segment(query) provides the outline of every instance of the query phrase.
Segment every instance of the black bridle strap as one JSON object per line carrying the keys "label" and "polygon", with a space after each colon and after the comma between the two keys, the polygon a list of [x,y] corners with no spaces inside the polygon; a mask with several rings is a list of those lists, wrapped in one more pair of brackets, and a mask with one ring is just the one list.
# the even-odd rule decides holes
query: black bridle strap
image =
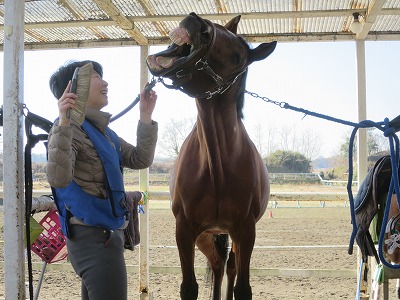
{"label": "black bridle strap", "polygon": [[[29,299],[33,300],[33,277],[32,260],[30,248],[31,243],[30,236],[30,218],[32,214],[33,185],[32,164],[32,153],[31,151],[36,144],[41,141],[46,141],[48,138],[48,133],[51,130],[52,122],[28,111],[25,120],[25,130],[27,138],[27,142],[25,146],[24,156],[25,166],[24,164],[25,174],[25,229],[27,254],[28,266],[29,294]],[[40,128],[46,132],[45,134],[38,134],[36,135],[32,133],[32,126],[36,126]],[[47,144],[46,149],[47,151]]]}

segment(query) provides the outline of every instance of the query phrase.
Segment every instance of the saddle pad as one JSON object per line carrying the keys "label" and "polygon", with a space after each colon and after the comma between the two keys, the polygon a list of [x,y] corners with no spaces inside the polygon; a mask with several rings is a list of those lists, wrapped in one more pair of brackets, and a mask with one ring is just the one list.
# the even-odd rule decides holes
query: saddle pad
{"label": "saddle pad", "polygon": [[[371,200],[372,192],[374,188],[374,182],[377,182],[375,176],[379,176],[379,173],[386,167],[390,166],[390,156],[382,156],[369,171],[366,176],[366,177],[360,186],[357,194],[354,199],[354,208],[356,213],[363,208],[367,201]],[[377,207],[377,203],[374,203],[373,207]]]}

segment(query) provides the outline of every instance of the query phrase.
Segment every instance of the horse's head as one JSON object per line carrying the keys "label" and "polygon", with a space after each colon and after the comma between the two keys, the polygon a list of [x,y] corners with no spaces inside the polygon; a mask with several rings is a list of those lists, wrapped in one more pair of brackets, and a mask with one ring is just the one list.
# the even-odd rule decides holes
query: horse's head
{"label": "horse's head", "polygon": [[276,42],[261,44],[252,50],[243,39],[236,34],[240,16],[235,17],[224,26],[213,23],[200,17],[192,12],[180,22],[179,27],[170,32],[170,37],[173,42],[167,50],[148,56],[147,63],[150,72],[157,77],[164,77],[172,80],[172,88],[180,89],[190,96],[198,98],[210,98],[217,94],[221,94],[231,87],[246,72],[247,68],[252,62],[264,59],[272,53],[276,46]]}

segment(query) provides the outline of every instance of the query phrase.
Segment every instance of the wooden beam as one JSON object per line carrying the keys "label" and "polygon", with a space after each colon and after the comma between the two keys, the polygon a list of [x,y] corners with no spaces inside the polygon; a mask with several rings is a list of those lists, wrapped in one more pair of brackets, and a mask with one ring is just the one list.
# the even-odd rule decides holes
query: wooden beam
{"label": "wooden beam", "polygon": [[[58,0],[58,4],[68,10],[76,19],[80,20],[84,20],[85,18],[85,16],[81,14],[75,4],[76,3],[71,2],[71,0]],[[102,38],[106,38],[106,36],[97,28],[93,26],[86,26],[87,29],[91,31],[94,35],[101,39]]]}
{"label": "wooden beam", "polygon": [[[147,0],[138,0],[138,2],[141,6],[143,9],[146,15],[157,15],[156,11],[153,6],[151,2]],[[152,24],[162,36],[168,36],[169,32],[169,30],[162,22],[156,21],[155,22],[151,22]],[[136,21],[131,20],[131,22],[135,22]]]}
{"label": "wooden beam", "polygon": [[383,6],[386,1],[384,0],[374,0],[369,3],[368,9],[366,15],[363,15],[365,21],[363,25],[363,29],[359,34],[358,33],[356,38],[359,39],[365,39],[372,27],[376,20],[377,16],[382,14],[382,10]]}
{"label": "wooden beam", "polygon": [[[266,12],[258,13],[241,13],[242,19],[274,19],[297,18],[329,17],[351,16],[355,12],[360,12],[360,10],[354,9],[347,9],[345,10],[311,11],[303,12],[287,12],[265,13]],[[95,20],[74,20],[66,21],[44,22],[25,23],[25,29],[51,28],[67,28],[99,26],[117,26],[118,24],[114,19],[110,18],[109,19]],[[161,22],[174,21],[179,22],[187,15],[166,15],[162,16],[158,15],[151,15],[149,16],[143,16],[125,17],[130,23],[143,22]],[[204,18],[211,20],[229,20],[238,15],[239,14],[228,13],[224,14],[208,14],[200,15]],[[384,16],[395,15],[400,15],[400,8],[393,8],[391,9],[382,9],[379,14]],[[4,25],[0,24],[0,30],[4,30]]]}
{"label": "wooden beam", "polygon": [[140,45],[147,45],[148,41],[146,37],[141,33],[139,29],[137,29],[134,23],[121,13],[111,0],[93,0],[107,15],[117,23],[117,25],[127,32],[129,36],[135,40]]}
{"label": "wooden beam", "polygon": [[225,3],[225,1],[219,0],[214,0],[215,5],[216,5],[218,15],[219,14],[225,14],[227,13],[227,9]]}
{"label": "wooden beam", "polygon": [[[347,33],[345,34],[323,34],[320,33],[316,34],[285,34],[263,35],[243,35],[246,40],[250,43],[258,43],[276,41],[281,43],[308,42],[323,42],[346,41],[354,41],[356,38],[354,34]],[[41,43],[39,42],[29,42],[25,43],[25,50],[42,50],[57,49],[86,48],[117,47],[134,46],[138,46],[137,41],[130,39],[125,39],[103,39],[95,40],[52,42]],[[400,32],[370,32],[365,39],[367,41],[400,41]],[[148,39],[148,45],[152,45],[156,46],[161,45],[167,45],[171,43],[169,37],[157,37]],[[0,51],[3,51],[3,45],[0,43]]]}
{"label": "wooden beam", "polygon": [[[239,14],[241,15],[241,19],[290,19],[295,18],[340,17],[350,16],[354,13],[366,14],[366,9],[339,9],[337,10],[324,10],[302,11],[267,12],[236,13],[214,14],[198,14],[203,18],[214,21],[217,20],[229,20],[235,17]],[[148,21],[146,22],[159,21],[174,21],[178,22],[183,19],[187,15],[155,15],[151,16],[136,16],[128,17],[130,21],[141,22]],[[392,8],[390,9],[381,9],[380,15],[400,15],[400,8]]]}

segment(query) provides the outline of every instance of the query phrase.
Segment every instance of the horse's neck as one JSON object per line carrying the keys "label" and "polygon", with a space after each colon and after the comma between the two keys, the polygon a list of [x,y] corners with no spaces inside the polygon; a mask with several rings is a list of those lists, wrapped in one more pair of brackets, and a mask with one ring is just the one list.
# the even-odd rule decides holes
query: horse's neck
{"label": "horse's neck", "polygon": [[231,103],[227,100],[215,99],[202,99],[196,101],[198,110],[197,131],[201,148],[205,151],[209,153],[209,155],[215,159],[227,159],[234,148],[241,145],[243,134],[243,125],[240,119],[238,118],[235,103]]}

